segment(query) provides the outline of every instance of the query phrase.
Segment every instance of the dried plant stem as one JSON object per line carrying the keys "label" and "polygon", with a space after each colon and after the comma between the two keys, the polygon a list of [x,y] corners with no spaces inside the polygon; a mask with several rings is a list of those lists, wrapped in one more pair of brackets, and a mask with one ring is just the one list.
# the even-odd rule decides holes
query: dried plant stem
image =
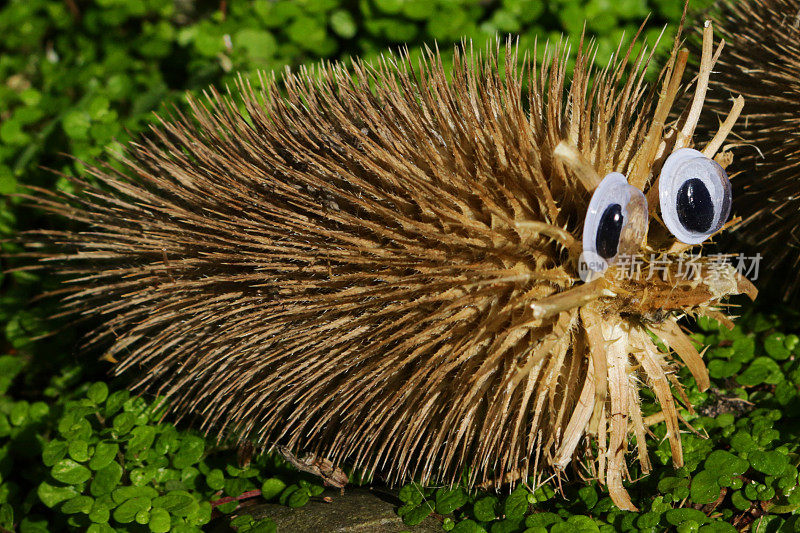
{"label": "dried plant stem", "polygon": [[571,170],[588,192],[593,192],[602,179],[590,163],[576,147],[567,141],[561,141],[556,147],[554,151],[555,157]]}
{"label": "dried plant stem", "polygon": [[703,155],[713,159],[731,132],[744,106],[744,98],[740,95],[734,99],[730,112],[724,121],[720,126],[719,129],[715,135],[702,151]]}
{"label": "dried plant stem", "polygon": [[577,285],[567,290],[530,304],[535,319],[544,319],[550,317],[567,310],[583,306],[601,297],[612,297],[616,294],[608,289],[607,279],[601,277],[592,281]]}
{"label": "dried plant stem", "polygon": [[716,60],[719,56],[724,45],[724,40],[720,42],[717,52],[714,55],[713,42],[713,26],[711,22],[707,20],[704,24],[701,61],[693,99],[688,115],[680,131],[677,136],[674,149],[678,149],[687,146],[692,138],[696,127],[701,115],[710,79],[714,66]]}

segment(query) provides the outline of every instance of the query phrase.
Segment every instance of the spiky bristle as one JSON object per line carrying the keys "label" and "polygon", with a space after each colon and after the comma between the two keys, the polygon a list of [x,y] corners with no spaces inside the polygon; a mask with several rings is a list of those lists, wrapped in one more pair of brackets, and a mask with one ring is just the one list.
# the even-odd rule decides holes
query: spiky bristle
{"label": "spiky bristle", "polygon": [[[800,0],[743,0],[720,2],[714,17],[719,32],[727,43],[720,57],[715,78],[716,84],[708,99],[710,109],[724,115],[729,107],[731,94],[742,94],[747,101],[741,126],[738,130],[736,176],[734,180],[734,211],[743,217],[743,225],[732,235],[737,241],[747,243],[751,251],[764,255],[764,266],[760,273],[766,283],[774,283],[786,299],[796,300],[800,294],[800,277],[794,275],[800,267],[800,236],[796,229],[800,224],[800,78]],[[706,132],[718,128],[718,117],[708,112],[702,125]]]}

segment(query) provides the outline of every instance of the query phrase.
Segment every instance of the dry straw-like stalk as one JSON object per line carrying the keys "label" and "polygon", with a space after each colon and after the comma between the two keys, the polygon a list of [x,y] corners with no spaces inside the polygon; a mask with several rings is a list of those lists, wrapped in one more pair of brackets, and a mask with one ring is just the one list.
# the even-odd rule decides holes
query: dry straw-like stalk
{"label": "dry straw-like stalk", "polygon": [[[649,471],[639,389],[650,386],[662,405],[675,465],[682,465],[678,418],[669,379],[680,359],[704,388],[709,384],[703,360],[676,321],[685,314],[723,317],[717,306],[726,295],[754,290],[730,269],[711,277],[618,279],[613,270],[587,284],[578,275],[581,229],[589,198],[599,176],[618,170],[646,189],[676,142],[690,146],[709,71],[701,77],[693,111],[677,124],[665,123],[678,91],[686,55],[676,48],[655,89],[649,89],[643,73],[651,58],[643,47],[631,66],[630,49],[598,72],[592,65],[592,47],[580,46],[571,83],[566,76],[566,49],[549,47],[542,62],[521,61],[514,45],[479,52],[457,47],[450,83],[437,53],[414,65],[406,54],[385,57],[379,64],[327,65],[285,76],[283,96],[277,82],[265,80],[263,91],[242,80],[227,96],[210,89],[206,99],[189,99],[191,113],[170,116],[121,156],[122,172],[102,163],[89,168],[93,182],[77,181],[77,194],[37,190],[28,197],[46,211],[85,224],[85,231],[36,231],[27,235],[32,254],[69,277],[62,295],[68,311],[104,320],[90,338],[144,387],[168,395],[175,413],[196,415],[205,429],[341,464],[346,462],[385,474],[389,480],[454,481],[466,470],[471,484],[514,483],[564,470],[584,442],[584,473],[605,482],[619,507],[634,508],[623,486],[629,435],[636,435],[642,470]],[[676,243],[656,221],[643,250],[666,253]],[[657,334],[673,351],[660,353],[647,331]]]}
{"label": "dry straw-like stalk", "polygon": [[800,0],[742,0],[719,2],[714,15],[716,30],[728,41],[715,70],[715,86],[709,95],[709,113],[705,114],[702,126],[705,132],[716,130],[731,104],[731,96],[741,94],[748,100],[733,145],[737,145],[734,187],[734,210],[743,217],[743,224],[731,236],[747,244],[752,251],[763,254],[765,267],[761,272],[765,280],[775,284],[785,298],[797,301],[800,279],[796,274],[800,265],[800,205],[797,200],[800,196]]}

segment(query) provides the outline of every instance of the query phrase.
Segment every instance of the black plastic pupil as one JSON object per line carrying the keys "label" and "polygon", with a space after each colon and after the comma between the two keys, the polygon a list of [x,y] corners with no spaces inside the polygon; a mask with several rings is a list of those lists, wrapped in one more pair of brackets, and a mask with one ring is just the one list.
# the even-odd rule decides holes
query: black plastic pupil
{"label": "black plastic pupil", "polygon": [[678,218],[682,225],[688,230],[703,233],[707,232],[711,228],[714,217],[714,208],[710,193],[702,180],[696,178],[692,178],[683,183],[678,190],[676,201]]}
{"label": "black plastic pupil", "polygon": [[609,259],[613,257],[617,254],[618,245],[624,221],[622,213],[622,208],[620,204],[611,204],[606,208],[601,217],[598,226],[596,237],[596,249],[598,254],[605,259]]}

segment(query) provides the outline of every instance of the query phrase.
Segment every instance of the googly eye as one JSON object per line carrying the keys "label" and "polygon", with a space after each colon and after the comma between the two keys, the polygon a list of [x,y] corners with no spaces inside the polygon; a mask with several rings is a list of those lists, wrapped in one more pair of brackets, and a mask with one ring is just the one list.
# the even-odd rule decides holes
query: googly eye
{"label": "googly eye", "polygon": [[659,180],[659,199],[662,218],[671,233],[680,241],[687,244],[699,244],[722,227],[727,220],[730,213],[732,198],[731,185],[725,170],[717,163],[696,150],[688,148],[682,148],[672,153],[664,163]]}
{"label": "googly eye", "polygon": [[646,198],[640,190],[628,184],[627,179],[624,175],[615,172],[605,176],[593,193],[586,215],[583,230],[583,245],[585,266],[596,272],[603,272],[620,255],[629,255],[638,252],[647,233],[648,223],[648,211]]}

